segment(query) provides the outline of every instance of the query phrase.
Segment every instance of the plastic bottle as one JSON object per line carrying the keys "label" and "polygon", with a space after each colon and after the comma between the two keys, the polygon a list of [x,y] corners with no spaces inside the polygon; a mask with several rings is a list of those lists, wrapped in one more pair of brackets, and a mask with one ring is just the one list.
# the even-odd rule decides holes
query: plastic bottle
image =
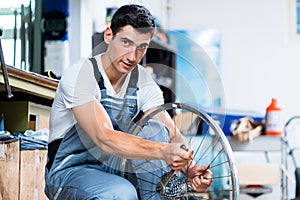
{"label": "plastic bottle", "polygon": [[271,104],[266,108],[265,125],[265,131],[266,135],[276,136],[280,136],[282,135],[284,126],[283,123],[282,109],[277,105],[277,100],[274,98],[272,98]]}

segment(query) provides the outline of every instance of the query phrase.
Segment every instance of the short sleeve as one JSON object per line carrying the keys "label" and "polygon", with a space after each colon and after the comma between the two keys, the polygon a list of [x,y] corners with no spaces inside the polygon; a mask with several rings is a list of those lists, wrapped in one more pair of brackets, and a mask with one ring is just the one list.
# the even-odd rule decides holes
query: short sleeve
{"label": "short sleeve", "polygon": [[152,78],[148,71],[147,71],[142,67],[140,67],[139,74],[139,85],[138,83],[139,91],[139,98],[140,110],[145,111],[151,108],[162,105],[164,102],[163,94],[161,90],[157,84]]}
{"label": "short sleeve", "polygon": [[66,70],[61,80],[62,97],[64,101],[66,108],[70,108],[78,106],[89,102],[95,99],[97,94],[97,88],[98,89],[96,80],[94,76],[93,66],[89,60],[81,60],[75,64],[70,68]]}

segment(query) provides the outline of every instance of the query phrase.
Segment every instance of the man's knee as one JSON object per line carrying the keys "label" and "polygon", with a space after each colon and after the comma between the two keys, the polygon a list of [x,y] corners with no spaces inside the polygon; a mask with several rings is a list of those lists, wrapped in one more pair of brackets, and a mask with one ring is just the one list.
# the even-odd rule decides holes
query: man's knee
{"label": "man's knee", "polygon": [[55,194],[50,194],[46,192],[47,196],[51,198],[52,200],[55,195],[55,199],[59,200],[63,200],[67,199],[71,200],[80,199],[87,199],[100,200],[104,199],[123,200],[138,200],[137,192],[133,185],[129,183],[125,184],[121,184],[111,185],[111,188],[110,188],[105,191],[99,192],[95,192],[91,193],[90,191],[86,191],[81,188],[67,187],[62,188]]}
{"label": "man's knee", "polygon": [[128,184],[119,184],[115,186],[112,186],[111,190],[113,194],[112,195],[113,199],[120,200],[136,200],[138,199],[137,192],[135,188],[131,183],[126,183]]}
{"label": "man's knee", "polygon": [[93,193],[94,194],[92,198],[90,197],[87,199],[104,199],[123,200],[138,200],[137,190],[135,188],[128,180],[121,178],[123,179],[118,179],[118,181],[113,181],[108,185],[104,188],[99,188],[93,192],[89,190],[88,193],[91,194]]}
{"label": "man's knee", "polygon": [[[85,179],[80,179],[70,178],[69,181],[63,183],[51,184],[51,181],[47,182],[46,181],[45,192],[49,199],[53,199],[54,195],[58,200],[62,200],[69,199],[67,200],[84,199],[91,199],[96,200],[100,199],[129,200],[137,200],[138,198],[137,192],[134,186],[127,180],[119,176],[105,173],[100,174],[102,171],[95,171],[95,174],[90,175],[83,178]],[[78,175],[75,177],[83,177]],[[107,175],[107,177],[104,176]]]}

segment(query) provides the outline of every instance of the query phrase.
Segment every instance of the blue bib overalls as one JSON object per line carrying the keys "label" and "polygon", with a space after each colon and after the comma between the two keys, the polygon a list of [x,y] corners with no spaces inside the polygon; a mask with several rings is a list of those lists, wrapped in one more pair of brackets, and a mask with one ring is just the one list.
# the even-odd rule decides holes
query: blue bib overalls
{"label": "blue bib overalls", "polygon": [[[152,182],[157,183],[163,172],[169,169],[164,162],[159,160],[151,161],[136,160],[130,161],[129,172],[134,172],[136,176],[137,185],[139,192],[139,197],[133,184],[124,177],[124,170],[121,164],[121,159],[115,156],[103,152],[91,139],[77,123],[61,140],[50,143],[48,147],[49,160],[46,167],[45,178],[46,182],[45,191],[49,199],[71,200],[80,199],[84,200],[93,199],[102,199],[109,200],[116,199],[121,200],[150,199],[157,200],[161,199],[158,194],[149,193],[149,190],[155,190],[156,185],[150,183]],[[93,64],[95,77],[101,90],[101,103],[109,115],[115,130],[128,132],[129,123],[131,123],[137,115],[137,89],[136,84],[138,77],[138,68],[136,67],[132,72],[126,93],[123,100],[107,95],[106,89],[94,58],[90,59]],[[151,121],[151,126],[144,126],[142,130],[138,134],[140,137],[154,141],[169,142],[169,130],[156,121]]]}

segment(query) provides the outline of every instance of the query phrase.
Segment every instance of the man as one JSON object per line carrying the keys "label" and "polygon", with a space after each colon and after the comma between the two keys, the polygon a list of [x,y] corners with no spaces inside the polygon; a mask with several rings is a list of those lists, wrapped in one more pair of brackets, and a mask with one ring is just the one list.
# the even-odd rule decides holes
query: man
{"label": "man", "polygon": [[[104,40],[108,46],[107,51],[90,59],[82,60],[71,67],[64,73],[58,86],[50,117],[50,133],[48,151],[48,160],[45,177],[46,183],[45,192],[50,199],[126,199],[130,200],[137,199],[139,194],[141,199],[148,199],[147,193],[141,191],[149,186],[138,182],[140,190],[138,194],[133,184],[122,176],[122,170],[120,166],[120,157],[133,160],[131,168],[135,169],[135,164],[143,160],[152,160],[156,162],[165,161],[174,170],[181,170],[188,174],[198,174],[189,176],[188,182],[196,191],[204,191],[211,183],[212,174],[209,170],[203,173],[189,173],[193,150],[182,148],[184,141],[179,132],[174,129],[171,118],[165,113],[160,114],[157,119],[149,122],[149,126],[143,127],[143,133],[136,136],[129,134],[129,124],[140,112],[148,112],[153,108],[164,103],[162,92],[145,69],[139,63],[145,54],[153,35],[155,28],[154,20],[149,11],[141,5],[125,5],[118,9],[112,19],[111,26],[106,28],[104,35]],[[168,121],[167,127],[163,127],[158,120]],[[207,166],[195,166],[200,172]],[[141,173],[135,177],[139,180],[146,174]],[[148,173],[147,177],[151,177],[153,173]],[[157,195],[152,199],[160,199]]]}

